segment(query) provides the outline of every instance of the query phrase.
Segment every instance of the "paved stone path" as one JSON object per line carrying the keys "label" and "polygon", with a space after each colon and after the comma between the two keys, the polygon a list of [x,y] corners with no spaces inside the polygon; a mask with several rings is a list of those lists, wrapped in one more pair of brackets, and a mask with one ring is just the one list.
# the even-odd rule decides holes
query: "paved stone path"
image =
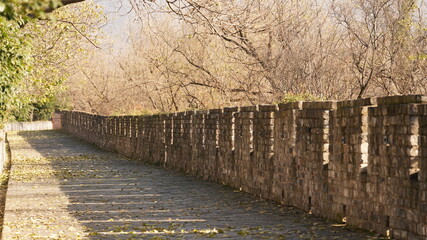
{"label": "paved stone path", "polygon": [[199,239],[213,238],[230,239],[377,239],[371,234],[355,229],[349,230],[345,226],[320,219],[295,209],[257,199],[224,186],[199,180],[157,167],[145,165],[137,161],[104,151],[92,146],[78,141],[72,137],[56,131],[42,131],[40,132],[22,132],[9,134],[13,160],[7,198],[3,239]]}

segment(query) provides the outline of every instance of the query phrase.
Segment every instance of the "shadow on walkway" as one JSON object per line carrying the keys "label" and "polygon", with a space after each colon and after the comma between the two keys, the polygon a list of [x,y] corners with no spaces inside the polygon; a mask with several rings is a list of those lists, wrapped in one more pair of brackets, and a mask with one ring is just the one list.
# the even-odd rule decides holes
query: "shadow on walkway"
{"label": "shadow on walkway", "polygon": [[56,131],[11,133],[9,138],[12,150],[12,169],[6,208],[4,239],[45,239],[49,238],[56,239],[204,239],[208,237],[230,239],[375,239],[372,235],[362,231],[348,229],[344,226],[319,219],[295,209],[257,199],[248,195],[214,183],[206,182],[156,167],[145,165],[137,161],[104,151],[94,146],[83,143],[62,132]]}

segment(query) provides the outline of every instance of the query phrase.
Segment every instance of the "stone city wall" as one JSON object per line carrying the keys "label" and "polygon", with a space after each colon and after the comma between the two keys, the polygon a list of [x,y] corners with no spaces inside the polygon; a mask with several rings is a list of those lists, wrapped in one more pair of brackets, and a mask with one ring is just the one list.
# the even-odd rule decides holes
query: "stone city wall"
{"label": "stone city wall", "polygon": [[294,206],[322,217],[339,221],[345,220],[349,224],[398,239],[427,239],[427,96],[408,95],[334,102],[302,102],[274,105],[265,105],[183,112],[170,114],[147,116],[121,116],[115,117],[101,116],[80,112],[62,111],[62,128],[82,139],[107,149],[154,164],[181,171],[194,176],[228,185],[266,199],[271,199],[286,205]]}

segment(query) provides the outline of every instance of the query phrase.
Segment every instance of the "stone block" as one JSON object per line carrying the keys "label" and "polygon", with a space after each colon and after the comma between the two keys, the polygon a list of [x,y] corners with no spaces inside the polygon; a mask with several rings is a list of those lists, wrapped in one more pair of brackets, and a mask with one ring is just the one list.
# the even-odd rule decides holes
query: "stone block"
{"label": "stone block", "polygon": [[240,107],[240,112],[253,112],[258,111],[258,106],[242,106],[244,107]]}
{"label": "stone block", "polygon": [[302,109],[302,104],[304,103],[300,101],[298,102],[284,103],[280,103],[278,106],[278,107],[280,111],[291,110],[295,110]]}
{"label": "stone block", "polygon": [[258,105],[258,108],[260,112],[270,112],[277,111],[278,109],[278,105]]}
{"label": "stone block", "polygon": [[335,101],[321,101],[317,102],[304,102],[303,101],[302,108],[306,110],[308,109],[312,109],[327,110],[336,109],[337,105],[337,102]]}
{"label": "stone block", "polygon": [[349,100],[337,102],[337,109],[347,108],[362,107],[366,106],[375,105],[377,104],[377,98],[364,98],[366,99]]}
{"label": "stone block", "polygon": [[399,96],[393,96],[383,97],[377,98],[377,104],[380,105],[390,105],[399,104],[418,103],[427,103],[427,96],[421,95],[403,95]]}

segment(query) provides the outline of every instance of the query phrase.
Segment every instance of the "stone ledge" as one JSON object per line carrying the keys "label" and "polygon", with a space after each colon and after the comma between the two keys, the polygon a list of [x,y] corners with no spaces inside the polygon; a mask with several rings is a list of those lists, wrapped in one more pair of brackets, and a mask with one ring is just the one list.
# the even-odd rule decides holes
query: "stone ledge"
{"label": "stone ledge", "polygon": [[199,116],[197,115],[201,115],[208,114],[208,110],[198,110],[200,111],[195,111],[194,115]]}
{"label": "stone ledge", "polygon": [[254,112],[258,110],[258,106],[242,106],[244,107],[240,107],[240,112]]}
{"label": "stone ledge", "polygon": [[303,108],[301,109],[307,110],[311,109],[320,110],[332,110],[337,108],[337,101],[319,101],[317,102],[303,102],[302,104]]}
{"label": "stone ledge", "polygon": [[222,113],[222,109],[211,109],[207,111],[209,112],[207,113],[212,114],[218,114]]}
{"label": "stone ledge", "polygon": [[337,108],[339,109],[346,108],[361,107],[375,105],[377,104],[377,98],[364,98],[366,99],[349,100],[341,101],[337,103]]}
{"label": "stone ledge", "polygon": [[421,95],[401,95],[397,96],[393,96],[381,97],[377,98],[377,104],[380,105],[390,105],[399,104],[418,103],[427,103],[427,96]]}
{"label": "stone ledge", "polygon": [[297,109],[301,109],[302,107],[303,102],[299,101],[300,102],[283,103],[280,103],[278,106],[280,111],[289,110]]}
{"label": "stone ledge", "polygon": [[228,112],[226,113],[232,112],[236,112],[240,109],[237,107],[226,107],[228,108],[224,108],[223,111],[224,112]]}
{"label": "stone ledge", "polygon": [[260,112],[272,112],[277,111],[278,107],[277,105],[258,105],[258,108]]}

